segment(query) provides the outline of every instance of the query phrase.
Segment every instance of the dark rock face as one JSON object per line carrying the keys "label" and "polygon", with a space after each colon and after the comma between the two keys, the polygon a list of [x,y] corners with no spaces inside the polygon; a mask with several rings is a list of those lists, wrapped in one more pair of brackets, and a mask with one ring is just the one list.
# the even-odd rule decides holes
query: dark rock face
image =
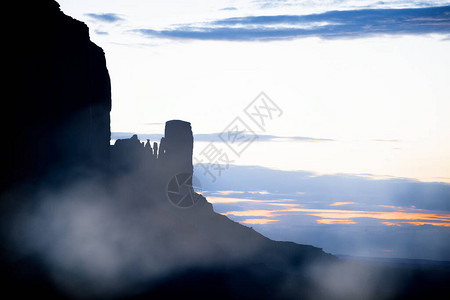
{"label": "dark rock face", "polygon": [[[134,134],[131,138],[117,140],[111,148],[111,170],[117,175],[134,173],[136,176],[136,180],[141,180],[147,184],[151,183],[165,186],[173,176],[184,173],[188,174],[192,177],[193,171],[192,157],[193,155],[193,135],[190,123],[185,121],[177,120],[166,121],[165,130],[165,136],[161,138],[159,145],[154,141],[153,149],[148,139],[146,143],[139,141],[138,136]],[[192,180],[188,183],[192,185]]]}
{"label": "dark rock face", "polygon": [[169,168],[173,168],[175,172],[183,172],[192,173],[193,137],[191,126],[189,122],[177,120],[172,120],[167,122],[166,121],[165,130],[164,145],[161,147],[163,151],[163,158],[166,164]]}
{"label": "dark rock face", "polygon": [[19,181],[38,179],[52,173],[62,176],[61,172],[74,168],[105,168],[109,162],[110,119],[109,115],[111,107],[110,82],[103,50],[90,41],[88,29],[86,25],[63,14],[55,1],[44,1],[17,1],[9,4],[11,12],[16,12],[20,17],[20,24],[11,24],[11,26],[20,26],[21,31],[13,31],[7,38],[8,50],[7,79],[9,83],[6,87],[10,98],[4,104],[1,125],[6,132],[3,138],[7,144],[1,157],[2,173],[2,190]]}
{"label": "dark rock face", "polygon": [[123,174],[127,173],[136,172],[140,169],[150,169],[154,167],[153,160],[154,162],[153,152],[151,147],[143,145],[138,139],[138,135],[133,135],[131,138],[118,140],[115,142],[114,146],[111,146],[111,169],[117,174]]}

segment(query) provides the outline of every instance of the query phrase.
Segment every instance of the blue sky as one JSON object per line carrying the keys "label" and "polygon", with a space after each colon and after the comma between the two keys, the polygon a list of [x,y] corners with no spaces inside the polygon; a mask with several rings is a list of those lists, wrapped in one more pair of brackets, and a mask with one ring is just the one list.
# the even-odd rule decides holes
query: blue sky
{"label": "blue sky", "polygon": [[[92,40],[104,49],[112,82],[112,139],[129,137],[136,132],[142,140],[158,141],[164,131],[165,120],[180,119],[191,122],[195,137],[194,160],[204,163],[206,150],[216,150],[216,161],[207,161],[216,179],[206,173],[205,165],[197,164],[196,173],[216,210],[275,239],[285,239],[319,246],[336,254],[441,259],[448,259],[449,224],[450,142],[450,92],[448,88],[450,73],[450,1],[260,1],[230,0],[226,1],[60,0],[61,11],[88,24]],[[237,211],[258,211],[248,215]],[[258,98],[262,91],[266,102]],[[295,209],[289,212],[278,207]]]}

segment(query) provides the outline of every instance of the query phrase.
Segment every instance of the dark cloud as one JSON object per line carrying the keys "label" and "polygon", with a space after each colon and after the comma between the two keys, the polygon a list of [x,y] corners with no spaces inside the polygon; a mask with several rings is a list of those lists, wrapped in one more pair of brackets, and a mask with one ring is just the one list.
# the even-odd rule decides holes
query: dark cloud
{"label": "dark cloud", "polygon": [[319,14],[299,15],[249,16],[222,19],[201,25],[189,24],[165,30],[141,29],[135,29],[134,31],[149,37],[176,39],[207,40],[250,41],[267,41],[281,39],[291,39],[305,37],[317,37],[329,39],[338,38],[355,38],[382,35],[397,35],[412,34],[417,35],[435,33],[446,34],[450,33],[450,6],[442,7],[415,8],[405,9],[372,9],[337,11],[331,11]]}
{"label": "dark cloud", "polygon": [[[243,166],[229,165],[227,169],[222,171],[220,177],[215,182],[211,181],[207,174],[203,174],[201,167],[195,167],[196,175],[201,182],[204,190],[211,191],[218,190],[241,191],[266,191],[270,194],[258,195],[258,199],[295,199],[301,204],[313,203],[316,207],[321,205],[325,208],[330,204],[336,202],[353,202],[364,205],[389,205],[398,207],[445,211],[450,212],[450,184],[435,182],[422,182],[404,178],[375,179],[370,174],[358,175],[341,174],[325,175],[318,175],[312,172],[304,171],[287,171],[277,170],[256,166]],[[238,198],[249,198],[246,193],[233,195]]]}
{"label": "dark cloud", "polygon": [[100,14],[92,13],[88,13],[85,15],[97,21],[111,23],[120,22],[118,21],[123,21],[124,19],[116,14],[112,13],[104,13]]}

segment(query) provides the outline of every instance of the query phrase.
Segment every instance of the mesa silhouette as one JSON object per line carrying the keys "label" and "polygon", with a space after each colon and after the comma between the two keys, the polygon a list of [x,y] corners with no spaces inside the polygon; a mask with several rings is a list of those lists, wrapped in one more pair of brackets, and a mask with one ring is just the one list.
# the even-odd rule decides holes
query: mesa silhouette
{"label": "mesa silhouette", "polygon": [[[89,40],[89,31],[86,25],[63,14],[54,0],[35,1],[8,2],[7,11],[19,16],[22,30],[8,32],[7,92],[12,96],[4,105],[4,116],[1,121],[4,129],[0,194],[1,216],[1,271],[2,293],[18,299],[42,298],[47,299],[177,299],[183,297],[202,299],[329,299],[349,289],[341,282],[351,281],[355,274],[353,266],[339,262],[336,257],[312,246],[270,240],[253,230],[214,212],[211,204],[200,194],[191,205],[183,205],[183,191],[179,192],[179,201],[170,201],[168,193],[179,188],[180,184],[173,186],[173,178],[181,174],[189,191],[193,170],[192,160],[193,136],[190,122],[178,120],[168,120],[162,140],[141,142],[137,135],[110,143],[111,86],[103,50]],[[382,269],[368,267],[356,269],[371,277],[371,286],[378,292],[365,298],[378,299],[443,292],[449,270]],[[355,300],[362,294],[355,288]],[[335,270],[343,270],[342,279]],[[344,286],[336,292],[334,286]]]}

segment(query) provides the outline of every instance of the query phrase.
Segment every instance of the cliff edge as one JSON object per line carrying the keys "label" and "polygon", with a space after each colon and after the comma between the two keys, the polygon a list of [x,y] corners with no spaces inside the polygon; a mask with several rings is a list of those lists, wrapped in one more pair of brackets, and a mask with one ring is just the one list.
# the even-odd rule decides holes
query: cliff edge
{"label": "cliff edge", "polygon": [[7,31],[5,44],[7,49],[6,84],[8,99],[3,103],[1,125],[4,130],[2,138],[5,142],[0,159],[2,170],[0,191],[21,182],[41,180],[47,176],[53,176],[53,180],[61,179],[66,175],[68,169],[79,168],[106,168],[109,162],[111,91],[110,80],[103,50],[90,41],[88,26],[62,13],[57,2],[49,0],[39,1],[26,1],[8,1],[5,12],[17,16],[10,19],[12,30]]}

